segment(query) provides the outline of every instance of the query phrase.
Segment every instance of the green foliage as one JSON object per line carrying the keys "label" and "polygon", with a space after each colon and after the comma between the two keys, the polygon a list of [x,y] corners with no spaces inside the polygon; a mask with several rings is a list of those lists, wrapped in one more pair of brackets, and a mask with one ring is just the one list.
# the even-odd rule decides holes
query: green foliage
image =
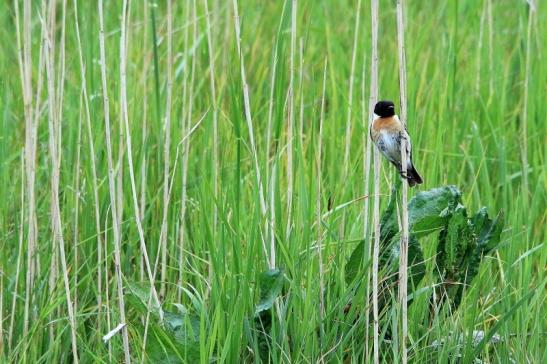
{"label": "green foliage", "polygon": [[504,314],[488,332],[477,345],[473,353],[473,357],[477,356],[481,353],[485,346],[500,329],[502,325],[506,324],[513,315],[518,308],[523,305],[535,294],[538,289],[541,289],[541,285],[531,289],[522,297],[506,312]]}
{"label": "green foliage", "polygon": [[438,253],[436,262],[440,275],[440,279],[444,284],[441,288],[441,293],[449,298],[453,309],[457,308],[460,304],[464,290],[477,275],[482,258],[499,244],[504,223],[502,210],[500,211],[494,220],[489,219],[486,207],[481,208],[473,218],[468,219],[466,209],[459,204],[449,222],[439,235]]}
{"label": "green foliage", "polygon": [[[422,249],[417,239],[440,230],[437,246],[436,271],[438,274],[438,280],[443,290],[441,297],[448,298],[453,308],[459,307],[465,286],[470,284],[477,273],[483,256],[496,247],[499,242],[503,225],[503,215],[501,211],[494,220],[489,219],[485,206],[470,220],[467,215],[466,209],[461,203],[461,192],[454,186],[444,186],[416,194],[409,202],[409,226],[410,234],[408,252],[410,289],[408,293],[414,292],[425,274]],[[399,181],[393,188],[389,203],[381,217],[380,236],[380,266],[391,279],[383,282],[384,286],[395,282],[399,264],[399,243],[400,239],[397,216],[397,208]],[[346,266],[346,280],[349,284],[357,277],[363,261],[365,241],[362,241],[353,252]],[[380,297],[379,301],[383,303],[387,302],[387,297]],[[384,296],[390,293],[383,291]]]}
{"label": "green foliage", "polygon": [[462,270],[464,261],[467,261],[473,249],[476,245],[476,240],[471,223],[467,217],[466,209],[462,205],[458,205],[455,210],[451,213],[451,217],[439,236],[438,244],[437,267],[443,270],[443,274],[444,280],[460,282],[466,272]]}
{"label": "green foliage", "polygon": [[278,298],[281,293],[285,279],[283,271],[278,269],[271,269],[263,272],[259,275],[259,301],[255,307],[254,316],[254,325],[257,332],[257,345],[261,359],[267,361],[270,353],[271,345],[271,334],[270,332],[272,327],[273,313],[272,309],[276,298]]}
{"label": "green foliage", "polygon": [[[130,282],[128,286],[129,290],[128,301],[131,307],[143,315],[150,315],[145,362],[168,364],[184,362],[198,362],[200,357],[200,316],[189,312],[184,305],[176,303],[172,304],[176,311],[165,310],[154,303],[148,286]],[[278,269],[272,269],[262,272],[259,276],[258,284],[259,300],[255,307],[253,316],[254,324],[258,333],[258,345],[261,357],[267,358],[270,346],[269,334],[272,323],[272,310],[275,300],[280,296],[285,279],[283,271]],[[136,320],[130,324],[138,328],[139,333],[144,333],[144,326],[140,320]],[[161,315],[163,315],[163,321],[161,321]]]}
{"label": "green foliage", "polygon": [[[144,284],[128,283],[129,292],[128,299],[130,306],[146,317],[148,313],[151,316],[148,324],[148,335],[145,353],[145,362],[156,363],[167,363],[194,362],[199,360],[200,356],[199,346],[200,324],[200,316],[189,312],[182,304],[172,304],[177,311],[169,311],[159,307],[152,298],[149,287],[145,286]],[[140,320],[136,319],[130,323],[139,329],[140,334],[145,332],[143,323]],[[162,310],[163,318],[163,323],[160,318],[160,309]]]}
{"label": "green foliage", "polygon": [[[454,208],[461,200],[461,193],[453,186],[445,186],[418,193],[409,201],[409,228],[410,232],[409,245],[409,264],[411,268],[410,276],[414,281],[419,282],[423,276],[423,255],[417,238],[425,236],[444,227],[452,215]],[[380,219],[380,261],[383,267],[387,262],[390,268],[388,273],[393,273],[398,270],[399,229],[397,211],[397,205],[399,196],[398,191],[401,182],[397,180],[396,185],[393,187],[389,202]],[[365,241],[362,241],[351,255],[346,267],[346,279],[348,283],[355,279],[362,263],[364,255]]]}
{"label": "green foliage", "polygon": [[282,271],[278,269],[272,269],[261,273],[259,276],[259,286],[260,298],[259,302],[256,306],[254,315],[255,317],[259,316],[261,312],[271,309],[275,300],[280,294],[283,287],[284,279],[284,275]]}
{"label": "green foliage", "polygon": [[[241,25],[241,54],[236,44],[233,2],[210,0],[207,14],[204,1],[173,1],[172,94],[169,102],[167,1],[132,1],[127,10],[127,97],[122,97],[121,62],[122,1],[104,1],[106,85],[101,80],[98,1],[76,1],[44,1],[0,1],[0,219],[1,363],[72,363],[67,300],[73,300],[80,363],[123,362],[122,331],[105,344],[101,338],[120,321],[114,249],[113,208],[108,180],[103,92],[108,92],[119,230],[122,277],[130,283],[145,280],[140,232],[134,220],[139,213],[150,262],[168,260],[157,266],[157,289],[163,284],[164,324],[144,283],[141,292],[124,284],[131,362],[141,362],[144,344],[147,362],[230,363],[256,362],[283,363],[361,363],[371,356],[374,330],[365,331],[371,286],[365,277],[371,274],[370,240],[359,243],[366,229],[370,233],[372,197],[378,193],[384,226],[379,282],[386,283],[386,303],[393,301],[398,258],[397,196],[389,203],[391,165],[382,159],[379,192],[373,189],[373,172],[365,172],[371,87],[371,34],[370,1],[353,1],[273,1],[237,0]],[[497,334],[502,338],[493,351],[487,342],[479,350],[485,362],[542,362],[545,355],[545,269],[547,265],[545,115],[547,6],[536,0],[536,13],[530,13],[529,1],[406,1],[407,127],[412,140],[414,161],[426,183],[408,192],[412,201],[409,264],[424,262],[425,269],[409,272],[412,303],[408,309],[409,361],[417,363],[454,362],[457,344],[448,338],[431,359],[431,344],[450,333],[465,340],[473,330]],[[452,316],[448,302],[430,322],[430,294],[446,273],[437,274],[438,237],[459,204],[464,205],[476,240],[460,258],[464,280],[450,293],[453,306],[462,297],[458,310]],[[380,1],[378,96],[394,100],[400,113],[395,1]],[[264,299],[264,311],[254,315],[260,300],[260,275],[268,266],[262,242],[275,244],[276,266],[284,268],[283,300],[269,309],[272,299]],[[52,157],[48,151],[50,105],[58,105],[60,155],[59,188],[61,231],[52,229]],[[316,250],[318,214],[321,218],[325,316],[319,315],[319,265]],[[394,327],[397,311],[386,306],[380,339],[386,352],[396,352],[398,341],[386,342],[386,326]],[[70,293],[67,297],[61,271],[58,233],[63,233]],[[324,62],[328,66],[322,141],[318,139]],[[166,112],[171,111],[170,161],[164,161]],[[30,74],[31,105],[25,104],[21,75]],[[34,134],[24,123],[28,105],[38,128]],[[292,38],[292,4],[297,5],[295,43]],[[123,102],[127,101],[129,136],[124,127]],[[217,104],[218,136],[215,146],[213,113]],[[165,176],[169,176],[169,201],[163,200]],[[249,90],[249,109],[244,111],[243,88]],[[35,255],[30,254],[31,231],[36,233]],[[240,60],[245,61],[246,85],[241,82]],[[135,187],[129,169],[129,150],[133,158]],[[320,175],[316,166],[320,142],[322,150]],[[468,348],[465,362],[473,362],[474,348]],[[259,194],[263,190],[267,212],[263,213]],[[144,323],[149,313],[149,327],[144,341]],[[451,187],[429,188],[454,183],[463,194]],[[370,203],[366,221],[364,207],[368,196]],[[212,99],[211,84],[216,88],[217,100]],[[252,154],[251,134],[258,154]],[[22,72],[19,59],[30,67]],[[292,134],[293,154],[287,144]]]}
{"label": "green foliage", "polygon": [[444,187],[435,188],[428,191],[417,193],[409,202],[409,230],[418,237],[425,236],[443,227],[451,217],[454,210],[461,201],[461,192],[454,186],[442,186]]}

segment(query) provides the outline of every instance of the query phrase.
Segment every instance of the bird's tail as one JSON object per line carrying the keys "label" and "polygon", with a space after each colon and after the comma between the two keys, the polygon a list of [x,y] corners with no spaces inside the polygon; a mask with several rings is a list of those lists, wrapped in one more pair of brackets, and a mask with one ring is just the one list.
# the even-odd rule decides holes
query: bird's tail
{"label": "bird's tail", "polygon": [[406,179],[410,187],[413,187],[418,184],[422,184],[423,180],[415,168],[411,160],[407,168],[406,175],[402,175],[404,174],[402,172],[401,175],[404,179]]}

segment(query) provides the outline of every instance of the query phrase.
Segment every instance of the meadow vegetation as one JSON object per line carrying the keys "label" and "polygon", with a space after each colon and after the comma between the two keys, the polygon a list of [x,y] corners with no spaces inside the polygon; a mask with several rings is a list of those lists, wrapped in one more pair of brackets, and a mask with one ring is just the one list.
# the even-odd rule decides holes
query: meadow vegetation
{"label": "meadow vegetation", "polygon": [[[397,286],[401,210],[399,177],[385,159],[380,162],[379,189],[374,188],[372,147],[368,137],[370,106],[378,98],[400,102],[396,1],[379,0],[377,18],[372,19],[371,0],[289,0],[277,1],[235,0],[135,1],[17,0],[0,2],[0,344],[0,362],[35,363],[84,362],[355,363],[372,362],[376,341],[381,362],[403,361]],[[409,362],[540,363],[547,359],[545,302],[546,214],[547,17],[544,4],[534,1],[454,0],[446,1],[405,1],[406,123],[412,139],[414,163],[426,182],[408,191],[409,263],[407,352]],[[378,290],[379,332],[374,332],[373,302],[374,232],[379,242]],[[378,22],[377,88],[372,56],[372,20]],[[381,225],[372,226],[376,201]]]}

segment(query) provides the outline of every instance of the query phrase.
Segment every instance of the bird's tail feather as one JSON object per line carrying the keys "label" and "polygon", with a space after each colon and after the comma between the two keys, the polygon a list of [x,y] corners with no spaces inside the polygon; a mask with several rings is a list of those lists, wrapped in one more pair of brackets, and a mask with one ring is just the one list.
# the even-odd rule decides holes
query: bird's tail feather
{"label": "bird's tail feather", "polygon": [[410,162],[407,168],[406,175],[404,175],[401,171],[401,176],[405,179],[406,179],[410,187],[413,187],[418,184],[422,184],[423,183],[423,179],[422,178],[414,167],[412,162]]}

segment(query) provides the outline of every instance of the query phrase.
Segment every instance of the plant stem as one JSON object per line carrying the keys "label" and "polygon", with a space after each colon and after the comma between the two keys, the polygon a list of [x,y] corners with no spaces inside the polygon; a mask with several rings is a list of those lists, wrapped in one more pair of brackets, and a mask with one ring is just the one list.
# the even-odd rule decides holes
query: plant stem
{"label": "plant stem", "polygon": [[[408,250],[409,230],[408,223],[408,184],[403,182],[402,189],[401,206],[402,212],[400,248],[399,253],[399,299],[401,314],[400,318],[402,335],[400,340],[401,362],[406,364],[408,360],[407,355],[406,344],[408,339],[407,306],[407,290]],[[406,76],[406,67],[404,37],[404,4],[403,0],[397,0],[397,30],[399,69],[400,97],[400,110],[401,122],[406,130],[407,118]],[[404,176],[407,172],[407,160],[410,158],[407,152],[408,144],[407,138],[401,138],[401,171]]]}
{"label": "plant stem", "polygon": [[[373,354],[373,359],[375,364],[379,364],[379,322],[378,299],[378,275],[379,255],[380,233],[379,208],[380,190],[380,173],[381,169],[379,152],[377,148],[374,148],[374,194],[373,215],[374,235],[373,258],[372,284],[373,288],[373,318],[374,322],[373,335],[374,339]],[[371,65],[371,76],[369,110],[369,121],[372,122],[374,115],[374,106],[378,98],[378,0],[371,0],[371,16],[372,38]]]}
{"label": "plant stem", "polygon": [[321,104],[321,108],[319,128],[319,134],[317,144],[317,148],[318,150],[316,158],[317,172],[317,195],[316,199],[317,229],[317,239],[316,243],[319,262],[319,316],[321,324],[321,335],[323,340],[324,332],[323,322],[325,315],[325,308],[324,295],[325,291],[324,286],[324,272],[322,248],[321,241],[322,243],[322,237],[321,200],[321,187],[322,171],[321,167],[322,163],[322,149],[323,127],[325,112],[327,64],[328,62],[326,58],[324,64]]}
{"label": "plant stem", "polygon": [[167,217],[169,209],[169,186],[170,164],[171,125],[172,92],[173,86],[173,19],[172,0],[167,0],[167,77],[166,94],[167,92],[164,121],[164,128],[163,151],[164,156],[163,183],[163,215],[161,227],[159,244],[161,247],[161,265],[160,288],[159,297],[165,297],[166,290],[167,266],[167,242],[168,226]]}
{"label": "plant stem", "polygon": [[[120,227],[118,219],[118,214],[112,152],[110,117],[108,92],[106,74],[106,63],[105,40],[103,6],[103,0],[99,0],[98,8],[99,10],[99,21],[100,27],[99,34],[101,74],[105,128],[105,134],[107,155],[108,171],[108,179],[114,240],[114,257],[118,296],[118,304],[121,323],[126,323],[125,310],[125,301],[124,297],[121,267],[120,240]],[[122,327],[122,337],[125,360],[126,364],[131,363],[131,358],[129,348],[129,342],[127,326]]]}
{"label": "plant stem", "polygon": [[296,43],[297,9],[298,7],[297,0],[292,0],[291,7],[291,35],[290,58],[289,83],[288,96],[289,106],[287,125],[287,221],[285,238],[287,242],[289,241],[292,225],[292,209],[294,184],[293,171],[293,161],[294,157],[293,144],[294,114],[294,104],[295,100],[294,93],[295,54]]}
{"label": "plant stem", "polygon": [[[53,242],[59,244],[59,249],[63,279],[64,284],[71,336],[73,361],[78,364],[78,359],[76,325],[74,310],[70,289],[70,284],[65,253],[65,244],[62,227],[61,214],[59,199],[59,182],[61,155],[61,141],[62,135],[61,130],[62,108],[57,107],[62,104],[62,91],[64,84],[64,32],[66,21],[66,0],[63,0],[63,10],[62,31],[60,49],[61,60],[60,61],[61,75],[58,86],[60,91],[56,94],[55,87],[55,46],[53,42],[54,35],[55,15],[55,8],[54,1],[51,1],[48,16],[42,19],[42,26],[49,28],[44,32],[45,38],[45,59],[47,80],[48,104],[49,150],[52,164],[51,183],[51,199]],[[59,100],[55,99],[58,95]]]}

